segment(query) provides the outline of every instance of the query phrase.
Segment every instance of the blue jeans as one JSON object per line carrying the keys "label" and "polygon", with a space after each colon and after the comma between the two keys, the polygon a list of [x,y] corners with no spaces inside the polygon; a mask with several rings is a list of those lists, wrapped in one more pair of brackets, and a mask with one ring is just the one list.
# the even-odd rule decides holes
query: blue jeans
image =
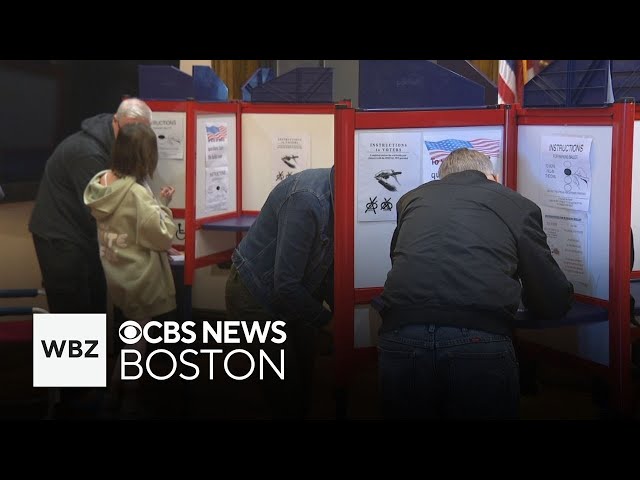
{"label": "blue jeans", "polygon": [[378,346],[379,372],[383,416],[387,418],[452,419],[517,419],[519,412],[519,371],[512,342],[509,337],[471,329],[423,324],[414,324],[380,334]]}

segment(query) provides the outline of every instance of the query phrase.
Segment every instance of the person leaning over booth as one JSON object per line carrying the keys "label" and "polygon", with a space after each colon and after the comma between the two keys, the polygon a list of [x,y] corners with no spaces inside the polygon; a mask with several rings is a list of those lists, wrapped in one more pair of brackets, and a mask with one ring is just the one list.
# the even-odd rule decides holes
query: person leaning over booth
{"label": "person leaning over booth", "polygon": [[[111,169],[98,172],[88,184],[84,192],[84,201],[96,219],[101,260],[103,265],[110,295],[115,306],[119,308],[127,319],[136,321],[142,329],[151,319],[164,320],[163,316],[176,310],[175,288],[167,253],[170,248],[177,228],[168,205],[174,192],[173,187],[163,187],[157,201],[146,180],[153,177],[158,161],[157,137],[149,125],[138,123],[123,125],[113,147]],[[123,414],[133,416],[141,413],[140,381],[129,381],[120,385],[120,357],[118,357],[112,378],[112,388],[116,397],[120,386],[127,388],[122,399]],[[143,361],[146,351],[146,342],[143,338],[129,348],[136,348]]]}
{"label": "person leaning over booth", "polygon": [[83,202],[83,193],[90,179],[98,172],[108,167],[113,143],[123,125],[140,122],[151,125],[151,109],[142,101],[131,97],[120,104],[115,114],[99,114],[83,121],[80,130],[62,141],[47,161],[29,224],[45,287],[49,309],[53,313],[106,313],[106,286],[98,252],[95,222]]}
{"label": "person leaning over booth", "polygon": [[[130,123],[151,124],[151,110],[142,100],[131,98],[121,102],[116,112],[99,114],[82,121],[80,130],[62,141],[47,160],[31,216],[29,225],[42,277],[50,313],[107,313],[106,284],[99,254],[95,222],[83,202],[83,192],[90,179],[98,172],[108,167],[113,143],[121,127]],[[94,415],[96,402],[89,398],[94,392],[80,388],[62,389],[59,407],[60,416],[73,415]]]}
{"label": "person leaning over booth", "polygon": [[552,256],[543,227],[541,210],[535,203],[499,183],[489,157],[475,150],[462,148],[452,152],[439,167],[439,179],[423,185],[405,194],[397,203],[397,223],[390,246],[392,268],[388,273],[381,299],[382,325],[379,332],[379,376],[384,417],[485,419],[518,418],[519,392],[518,364],[511,339],[515,316],[521,300],[525,307],[541,319],[556,319],[566,314],[573,302],[573,287]]}
{"label": "person leaning over booth", "polygon": [[254,223],[233,253],[231,271],[227,281],[225,295],[227,318],[231,320],[263,322],[281,320],[285,322],[286,340],[283,345],[262,344],[258,347],[272,350],[268,356],[278,363],[280,349],[285,349],[285,378],[281,380],[273,375],[261,381],[273,418],[305,418],[309,412],[311,388],[318,330],[330,323],[333,313],[324,307],[323,301],[333,310],[334,210],[334,168],[307,169],[285,179],[272,190]]}

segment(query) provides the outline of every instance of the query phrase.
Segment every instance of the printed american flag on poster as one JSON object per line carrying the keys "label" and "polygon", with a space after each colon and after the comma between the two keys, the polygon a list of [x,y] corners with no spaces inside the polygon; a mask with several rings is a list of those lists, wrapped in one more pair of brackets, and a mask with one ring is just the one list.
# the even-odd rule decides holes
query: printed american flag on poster
{"label": "printed american flag on poster", "polygon": [[225,125],[218,125],[220,126],[212,125],[208,125],[204,128],[206,128],[207,135],[207,139],[209,142],[216,141],[222,141],[226,140],[227,136],[227,129]]}
{"label": "printed american flag on poster", "polygon": [[466,148],[473,149],[492,157],[497,157],[500,152],[500,140],[493,140],[485,138],[479,138],[471,140],[449,139],[433,142],[425,140],[425,144],[433,161],[442,161],[454,150],[461,148]]}

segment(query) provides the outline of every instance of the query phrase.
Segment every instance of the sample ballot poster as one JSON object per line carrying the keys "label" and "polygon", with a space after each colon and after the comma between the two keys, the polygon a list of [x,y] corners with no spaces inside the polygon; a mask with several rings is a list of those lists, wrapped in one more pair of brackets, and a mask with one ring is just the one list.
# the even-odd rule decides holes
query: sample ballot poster
{"label": "sample ballot poster", "polygon": [[168,159],[183,160],[184,156],[184,130],[183,115],[170,112],[154,112],[151,126],[156,134],[158,147],[158,155],[160,159]]}
{"label": "sample ballot poster", "polygon": [[496,173],[501,173],[501,165],[502,139],[502,127],[485,127],[481,128],[473,127],[454,127],[452,128],[436,128],[423,131],[423,159],[422,178],[423,184],[440,178],[438,172],[441,163],[452,151],[461,148],[474,149],[490,157]]}
{"label": "sample ballot poster", "polygon": [[584,137],[560,136],[543,136],[541,140],[542,192],[542,203],[550,207],[574,210],[588,211],[591,191],[591,169],[589,160],[592,142],[592,138]]}
{"label": "sample ballot poster", "polygon": [[228,137],[228,126],[226,122],[217,121],[205,123],[206,144],[205,173],[205,209],[204,216],[226,211],[228,208]]}
{"label": "sample ballot poster", "polygon": [[579,283],[588,288],[587,240],[587,213],[580,211],[566,211],[558,210],[555,214],[550,211],[544,211],[544,228],[552,255],[569,280],[574,283]]}
{"label": "sample ballot poster", "polygon": [[402,195],[415,188],[421,184],[421,149],[420,144],[422,136],[421,132],[375,133],[367,133],[363,132],[358,135],[358,186],[357,201],[358,221],[396,221],[397,217],[395,206]]}
{"label": "sample ballot poster", "polygon": [[302,171],[310,167],[310,134],[302,134],[290,135],[284,134],[273,137],[272,142],[272,181],[274,186],[290,176],[294,174]]}

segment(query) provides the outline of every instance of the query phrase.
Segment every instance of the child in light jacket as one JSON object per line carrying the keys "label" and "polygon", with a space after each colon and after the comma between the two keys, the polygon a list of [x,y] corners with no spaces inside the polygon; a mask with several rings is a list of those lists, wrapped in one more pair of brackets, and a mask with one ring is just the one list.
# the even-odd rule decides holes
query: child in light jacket
{"label": "child in light jacket", "polygon": [[[84,201],[97,221],[100,254],[112,303],[121,310],[127,319],[136,321],[141,328],[153,318],[176,310],[175,289],[167,252],[171,247],[177,228],[173,221],[172,213],[168,206],[174,191],[172,187],[163,187],[158,202],[145,179],[151,178],[157,166],[158,158],[157,140],[154,131],[146,123],[130,123],[122,126],[113,146],[111,169],[99,172],[91,180],[84,191]],[[137,349],[144,363],[146,344],[143,336],[137,343],[127,347]],[[120,356],[114,371],[112,386],[116,389],[120,379]],[[138,392],[138,382],[126,382],[131,386],[129,390]]]}

